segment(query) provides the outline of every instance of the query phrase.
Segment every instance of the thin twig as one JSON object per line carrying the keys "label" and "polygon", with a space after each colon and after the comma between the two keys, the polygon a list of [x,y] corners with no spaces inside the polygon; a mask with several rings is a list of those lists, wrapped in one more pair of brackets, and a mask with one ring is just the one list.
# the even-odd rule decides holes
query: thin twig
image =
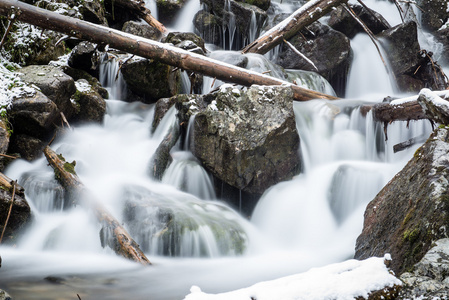
{"label": "thin twig", "polygon": [[63,112],[60,112],[60,113],[62,120],[67,126],[71,131],[72,129],[65,116]]}
{"label": "thin twig", "polygon": [[368,35],[374,44],[383,63],[387,71],[388,74],[389,72],[389,70],[385,60],[384,59],[381,53],[379,46],[378,47],[376,38],[372,32],[366,25],[354,12],[345,2],[342,6],[362,27]]}
{"label": "thin twig", "polygon": [[16,181],[14,181],[13,184],[13,190],[11,199],[11,203],[9,209],[7,217],[3,228],[2,233],[0,237],[0,244],[1,244],[6,228],[11,214],[13,203],[14,205],[14,201],[16,186]]}
{"label": "thin twig", "polygon": [[213,80],[212,84],[211,85],[211,89],[214,85],[216,80],[216,76]]}
{"label": "thin twig", "polygon": [[314,67],[317,72],[319,72],[318,68],[316,66],[312,61],[299,51],[296,48],[296,47],[291,44],[291,43],[284,39],[284,43],[293,51],[302,58],[308,63]]}
{"label": "thin twig", "polygon": [[2,48],[6,40],[6,38],[10,31],[14,22],[15,16],[13,13],[12,16],[11,16],[9,21],[8,26],[4,34],[0,43],[0,49]]}
{"label": "thin twig", "polygon": [[0,156],[12,159],[16,159],[19,157],[17,156],[13,156],[0,153]]}
{"label": "thin twig", "polygon": [[79,295],[78,293],[77,295],[78,299],[81,300],[82,300],[80,296]]}

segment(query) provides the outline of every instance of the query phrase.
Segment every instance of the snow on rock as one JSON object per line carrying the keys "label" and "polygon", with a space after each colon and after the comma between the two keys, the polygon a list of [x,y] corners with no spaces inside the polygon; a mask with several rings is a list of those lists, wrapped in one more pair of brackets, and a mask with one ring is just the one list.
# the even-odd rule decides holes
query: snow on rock
{"label": "snow on rock", "polygon": [[351,260],[318,268],[312,269],[306,272],[270,281],[262,282],[256,284],[250,287],[224,293],[216,294],[209,294],[201,291],[199,287],[193,286],[184,300],[274,300],[280,299],[285,300],[311,300],[315,299],[323,300],[328,299],[336,300],[353,299],[357,297],[362,297],[367,298],[370,293],[388,288],[392,288],[402,285],[401,281],[391,274],[383,262],[390,257],[379,258],[375,257],[361,261],[355,260]]}

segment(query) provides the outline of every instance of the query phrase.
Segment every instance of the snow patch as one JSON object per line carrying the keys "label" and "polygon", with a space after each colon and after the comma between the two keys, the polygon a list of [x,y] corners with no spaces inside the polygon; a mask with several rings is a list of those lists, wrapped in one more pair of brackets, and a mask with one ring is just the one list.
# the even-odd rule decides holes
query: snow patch
{"label": "snow patch", "polygon": [[264,300],[276,300],[280,299],[287,300],[318,300],[333,299],[338,300],[349,299],[353,299],[361,296],[366,298],[370,292],[379,290],[396,285],[402,285],[401,281],[391,274],[385,265],[383,260],[391,258],[389,255],[381,258],[370,258],[362,261],[354,260],[349,260],[341,263],[333,264],[324,267],[311,269],[307,272],[285,277],[271,281],[261,282],[249,287],[225,293],[215,294],[209,294],[202,292],[200,288],[196,286],[192,286],[190,293],[183,300],[247,300],[251,299]]}

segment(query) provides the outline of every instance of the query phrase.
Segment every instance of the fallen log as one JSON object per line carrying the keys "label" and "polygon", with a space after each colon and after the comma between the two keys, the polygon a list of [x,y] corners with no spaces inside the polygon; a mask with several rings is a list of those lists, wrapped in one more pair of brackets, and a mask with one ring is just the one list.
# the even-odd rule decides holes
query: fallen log
{"label": "fallen log", "polygon": [[116,5],[126,9],[128,9],[134,12],[146,22],[151,26],[157,29],[162,33],[166,33],[168,31],[167,30],[163,24],[161,23],[151,15],[151,11],[147,8],[145,6],[145,2],[140,0],[114,0],[112,5]]}
{"label": "fallen log", "polygon": [[252,53],[265,54],[283,41],[284,39],[287,40],[297,33],[300,30],[306,26],[311,24],[332,10],[332,8],[347,2],[347,0],[311,0],[297,10],[289,17],[262,35],[243,49],[241,53]]}
{"label": "fallen log", "polygon": [[[106,244],[117,254],[129,259],[140,263],[144,265],[151,265],[151,263],[145,255],[140,249],[138,244],[133,240],[129,234],[111,214],[107,210],[100,202],[96,200],[83,184],[74,171],[74,164],[66,162],[61,155],[57,155],[48,145],[43,151],[49,163],[54,170],[57,179],[73,199],[80,200],[79,203],[88,207],[93,210],[98,220],[103,226],[101,233],[101,241],[103,246]],[[112,238],[105,239],[106,232],[114,237]]]}
{"label": "fallen log", "polygon": [[17,20],[38,26],[47,29],[61,32],[80,39],[103,44],[107,44],[114,48],[133,54],[147,58],[154,59],[166,64],[177,67],[181,69],[191,71],[227,82],[235,83],[246,86],[250,86],[254,84],[263,85],[279,85],[286,84],[291,86],[293,90],[295,100],[301,101],[315,99],[319,98],[333,100],[338,98],[333,96],[306,89],[285,81],[225,63],[172,46],[147,39],[95,24],[61,15],[15,0],[2,0],[0,3],[0,15],[6,16],[10,14],[15,14]]}

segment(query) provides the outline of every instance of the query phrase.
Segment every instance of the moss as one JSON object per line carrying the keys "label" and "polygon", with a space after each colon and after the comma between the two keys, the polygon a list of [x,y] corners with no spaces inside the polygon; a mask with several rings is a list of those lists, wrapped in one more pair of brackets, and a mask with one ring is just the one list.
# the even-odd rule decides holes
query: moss
{"label": "moss", "polygon": [[417,227],[412,230],[406,230],[403,234],[403,239],[404,241],[408,241],[410,243],[414,243],[418,238],[420,233],[420,229]]}
{"label": "moss", "polygon": [[75,169],[76,161],[71,162],[73,163],[65,162],[63,166],[65,171],[66,171],[72,174],[76,175]]}

